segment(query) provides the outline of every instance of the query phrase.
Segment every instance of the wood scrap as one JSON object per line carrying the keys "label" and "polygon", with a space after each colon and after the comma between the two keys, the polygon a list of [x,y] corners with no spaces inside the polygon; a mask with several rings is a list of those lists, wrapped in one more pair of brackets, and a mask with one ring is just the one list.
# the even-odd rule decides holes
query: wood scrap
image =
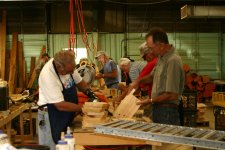
{"label": "wood scrap", "polygon": [[[30,76],[30,79],[28,83],[27,88],[31,88],[32,87],[36,77],[36,71],[34,70]],[[43,46],[38,59],[38,64],[41,59],[43,54],[46,53],[46,46]]]}
{"label": "wood scrap", "polygon": [[13,94],[16,86],[15,87],[16,81],[16,70],[17,62],[16,64],[17,56],[17,45],[18,37],[18,33],[13,33],[12,36],[12,47],[10,59],[10,68],[8,86],[9,84],[9,90],[10,94]]}
{"label": "wood scrap", "polygon": [[82,127],[85,128],[93,127],[95,125],[105,123],[109,121],[108,114],[106,110],[108,109],[108,104],[104,102],[85,102],[85,104],[83,106],[82,110],[84,114],[83,120],[82,123]]}
{"label": "wood scrap", "polygon": [[5,76],[6,58],[5,60],[6,56],[6,11],[3,11],[2,14],[2,21],[0,27],[0,76],[1,74],[0,79],[1,77],[4,81],[5,80]]}

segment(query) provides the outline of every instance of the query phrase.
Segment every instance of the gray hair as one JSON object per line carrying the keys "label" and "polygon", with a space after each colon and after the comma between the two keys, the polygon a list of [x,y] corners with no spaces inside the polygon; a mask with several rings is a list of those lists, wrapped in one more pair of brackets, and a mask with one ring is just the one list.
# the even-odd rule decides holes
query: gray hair
{"label": "gray hair", "polygon": [[62,50],[58,52],[57,52],[54,57],[54,61],[56,65],[61,67],[64,68],[66,64],[71,63],[75,63],[75,55],[73,51],[67,50]]}
{"label": "gray hair", "polygon": [[119,61],[119,66],[124,65],[128,65],[131,61],[127,58],[121,58]]}

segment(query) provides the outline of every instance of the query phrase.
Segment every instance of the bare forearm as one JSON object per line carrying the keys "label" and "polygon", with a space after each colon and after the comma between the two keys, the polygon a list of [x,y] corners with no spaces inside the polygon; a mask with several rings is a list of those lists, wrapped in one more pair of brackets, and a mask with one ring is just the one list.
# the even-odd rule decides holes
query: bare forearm
{"label": "bare forearm", "polygon": [[104,73],[104,78],[116,78],[117,76],[117,72],[114,72],[110,73]]}
{"label": "bare forearm", "polygon": [[149,75],[147,75],[137,81],[140,83],[143,84],[148,84],[153,82],[153,75],[152,77],[150,73]]}
{"label": "bare forearm", "polygon": [[56,103],[54,104],[59,111],[63,111],[74,112],[81,112],[81,107],[79,105],[69,102],[64,101],[62,102]]}
{"label": "bare forearm", "polygon": [[91,87],[87,84],[87,83],[82,80],[81,82],[77,84],[78,89],[82,92],[84,92]]}

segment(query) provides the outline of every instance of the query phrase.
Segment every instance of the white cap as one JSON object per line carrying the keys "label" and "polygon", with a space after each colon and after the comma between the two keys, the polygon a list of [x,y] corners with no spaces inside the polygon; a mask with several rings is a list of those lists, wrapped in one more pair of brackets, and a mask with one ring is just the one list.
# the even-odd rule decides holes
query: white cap
{"label": "white cap", "polygon": [[121,58],[119,61],[119,65],[128,65],[130,62],[131,61],[127,58]]}
{"label": "white cap", "polygon": [[150,52],[150,49],[148,47],[146,42],[145,42],[143,43],[139,46],[139,48],[141,57],[142,57]]}
{"label": "white cap", "polygon": [[95,59],[96,59],[100,56],[104,54],[105,55],[107,54],[103,51],[98,51],[96,55],[95,54]]}

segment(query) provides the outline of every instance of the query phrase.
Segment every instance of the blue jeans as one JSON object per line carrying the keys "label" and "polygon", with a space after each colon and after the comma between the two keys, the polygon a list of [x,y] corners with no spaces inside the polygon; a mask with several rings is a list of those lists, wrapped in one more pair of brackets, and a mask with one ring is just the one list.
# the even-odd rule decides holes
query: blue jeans
{"label": "blue jeans", "polygon": [[158,123],[165,124],[176,125],[180,125],[180,120],[178,108],[167,107],[159,106],[161,105],[154,106],[153,104],[152,112],[153,122]]}
{"label": "blue jeans", "polygon": [[[44,111],[38,110],[38,134],[39,144],[42,145],[48,146],[50,149],[51,150],[55,150],[55,144],[52,138],[51,129],[49,120],[49,116],[47,111]],[[41,121],[44,120],[44,124],[42,125],[41,126],[40,121]]]}

